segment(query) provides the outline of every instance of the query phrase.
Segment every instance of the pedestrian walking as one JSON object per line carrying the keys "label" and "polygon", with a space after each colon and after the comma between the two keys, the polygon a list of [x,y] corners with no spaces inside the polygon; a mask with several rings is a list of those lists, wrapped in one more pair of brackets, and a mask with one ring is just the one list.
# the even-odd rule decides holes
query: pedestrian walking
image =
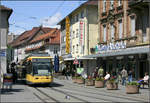
{"label": "pedestrian walking", "polygon": [[100,78],[104,76],[103,75],[104,69],[101,67],[103,66],[101,66],[98,71],[98,75]]}
{"label": "pedestrian walking", "polygon": [[98,75],[98,67],[96,67],[93,72],[92,76],[94,77],[92,78],[96,78]]}
{"label": "pedestrian walking", "polygon": [[133,71],[131,70],[129,70],[128,77],[128,82],[132,82]]}
{"label": "pedestrian walking", "polygon": [[122,81],[122,85],[126,85],[127,72],[127,71],[124,66],[122,72],[121,70]]}

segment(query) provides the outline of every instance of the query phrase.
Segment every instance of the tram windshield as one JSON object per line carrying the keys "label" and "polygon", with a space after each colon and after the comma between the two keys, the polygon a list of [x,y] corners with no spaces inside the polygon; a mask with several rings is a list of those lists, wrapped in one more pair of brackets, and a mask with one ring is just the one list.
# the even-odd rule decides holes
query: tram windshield
{"label": "tram windshield", "polygon": [[45,75],[43,76],[47,75],[46,76],[51,74],[52,73],[52,69],[50,63],[49,62],[47,63],[43,62],[45,63],[41,62],[42,63],[38,62],[37,63],[33,63],[33,75]]}

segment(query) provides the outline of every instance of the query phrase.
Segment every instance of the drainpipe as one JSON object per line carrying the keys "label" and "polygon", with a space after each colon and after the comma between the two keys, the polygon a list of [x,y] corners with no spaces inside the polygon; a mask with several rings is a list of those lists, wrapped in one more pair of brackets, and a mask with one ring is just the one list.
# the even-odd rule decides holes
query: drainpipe
{"label": "drainpipe", "polygon": [[89,21],[88,12],[88,8],[86,8],[86,12],[87,22],[87,44],[88,54],[89,56],[89,24],[88,19]]}

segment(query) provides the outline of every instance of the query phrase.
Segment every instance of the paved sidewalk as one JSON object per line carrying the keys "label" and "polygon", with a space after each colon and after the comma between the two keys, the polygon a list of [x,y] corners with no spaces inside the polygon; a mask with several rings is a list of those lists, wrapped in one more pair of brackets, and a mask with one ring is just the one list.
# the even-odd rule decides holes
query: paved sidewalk
{"label": "paved sidewalk", "polygon": [[14,84],[12,90],[5,90],[7,89],[3,90],[0,89],[0,102],[8,102],[6,103],[11,102],[40,102],[40,99],[39,101],[35,95],[33,95],[33,94],[30,90],[29,92],[29,88],[28,90],[26,85],[19,84],[15,84],[15,86]]}
{"label": "paved sidewalk", "polygon": [[57,78],[56,80],[56,77],[54,81],[63,81],[61,82],[67,83],[73,85],[79,86],[85,88],[87,88],[91,90],[92,89],[97,91],[101,91],[113,94],[114,93],[120,95],[131,97],[144,100],[147,102],[150,101],[150,89],[149,88],[145,86],[145,88],[143,89],[139,89],[139,93],[137,94],[126,94],[126,87],[119,84],[118,89],[119,90],[107,90],[107,88],[106,87],[102,88],[96,88],[93,86],[85,86],[85,84],[81,84],[73,83],[71,79],[69,80]]}

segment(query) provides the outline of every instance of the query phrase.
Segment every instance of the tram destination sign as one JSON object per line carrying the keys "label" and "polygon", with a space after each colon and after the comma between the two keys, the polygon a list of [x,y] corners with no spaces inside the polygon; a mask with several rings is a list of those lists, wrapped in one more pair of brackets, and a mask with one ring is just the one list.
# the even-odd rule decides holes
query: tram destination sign
{"label": "tram destination sign", "polygon": [[34,58],[33,57],[32,62],[50,62],[50,59],[48,58]]}

